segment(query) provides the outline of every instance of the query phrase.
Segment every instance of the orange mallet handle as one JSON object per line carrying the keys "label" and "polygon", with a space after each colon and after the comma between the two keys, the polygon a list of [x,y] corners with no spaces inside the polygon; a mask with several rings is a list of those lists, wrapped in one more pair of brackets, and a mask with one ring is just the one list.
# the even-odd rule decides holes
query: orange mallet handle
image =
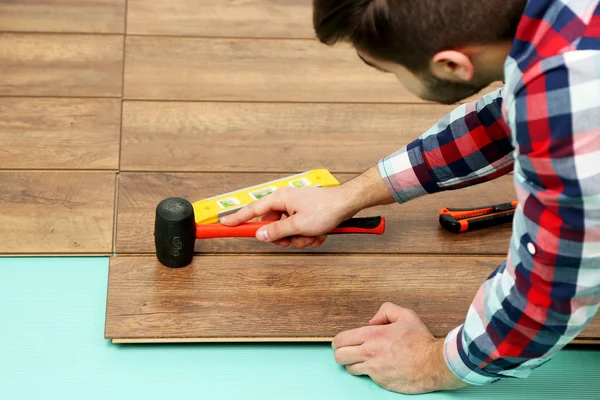
{"label": "orange mallet handle", "polygon": [[[231,227],[220,224],[196,224],[196,239],[226,238],[229,237],[255,237],[256,233],[258,229],[273,222],[274,221],[263,221],[259,222],[248,222],[237,226]],[[375,217],[353,218],[343,222],[328,234],[371,234],[382,235],[385,230],[385,219],[379,216]]]}

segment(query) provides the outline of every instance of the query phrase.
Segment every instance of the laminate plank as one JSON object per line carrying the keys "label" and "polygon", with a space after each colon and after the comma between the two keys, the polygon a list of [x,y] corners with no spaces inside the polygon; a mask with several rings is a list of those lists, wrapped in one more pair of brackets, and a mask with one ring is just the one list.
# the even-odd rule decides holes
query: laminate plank
{"label": "laminate plank", "polygon": [[103,35],[19,34],[5,33],[0,35],[0,65],[2,69],[0,76],[0,95],[26,96],[121,97],[122,78],[123,36],[112,35],[108,36]]}
{"label": "laminate plank", "polygon": [[313,40],[219,39],[133,36],[127,38],[127,51],[125,65],[125,98],[130,99],[245,101],[339,102],[422,102],[419,98],[411,94],[390,74],[383,74],[365,65],[348,46],[342,45],[332,48]]}
{"label": "laminate plank", "polygon": [[242,2],[229,0],[128,0],[128,34],[219,37],[260,37],[283,38],[315,38],[312,22],[312,4],[310,0],[251,0]]}
{"label": "laminate plank", "polygon": [[115,173],[104,172],[6,171],[0,171],[0,224],[3,228],[0,244],[0,253],[6,254],[49,253],[65,254],[94,253],[110,254],[112,249],[115,185]]}
{"label": "laminate plank", "polygon": [[[382,303],[387,301],[415,310],[436,337],[443,337],[452,329],[463,322],[475,293],[501,259],[496,257],[336,256],[280,256],[264,257],[242,256],[197,256],[192,265],[181,269],[172,269],[162,266],[151,257],[117,257],[110,260],[105,337],[113,339],[135,339],[139,342],[150,341],[187,341],[198,339],[205,341],[290,341],[317,340],[328,341],[339,332],[367,325]],[[600,320],[595,319],[579,338],[600,338]]]}
{"label": "laminate plank", "polygon": [[20,169],[118,169],[121,103],[116,99],[72,99],[50,98],[0,98],[0,141],[2,145],[0,161],[0,168]]}
{"label": "laminate plank", "polygon": [[[382,254],[386,253],[457,254],[485,254],[506,255],[511,234],[511,224],[461,234],[449,233],[439,226],[438,219],[439,210],[445,207],[465,207],[486,205],[511,201],[516,199],[511,176],[504,176],[493,181],[456,191],[450,191],[427,196],[401,205],[396,204],[363,210],[359,215],[364,216],[383,215],[386,219],[386,233],[382,235],[331,235],[322,247],[299,250],[292,247],[285,249],[269,243],[263,243],[253,238],[233,238],[213,239],[196,242],[196,250],[201,253],[279,253],[287,254],[291,252],[310,253],[318,252],[333,253],[359,253]],[[116,250],[119,254],[155,254],[153,231],[156,205],[164,198],[178,196],[194,201],[291,175],[287,173],[250,174],[244,173],[121,173],[119,183],[119,193]],[[341,183],[351,178],[354,174],[334,174]]]}
{"label": "laminate plank", "polygon": [[64,0],[5,0],[0,2],[0,31],[54,32],[114,33],[124,33],[125,0],[86,0],[82,1]]}
{"label": "laminate plank", "polygon": [[269,103],[203,103],[181,102],[128,102],[124,102],[121,171],[232,171],[247,172],[316,169],[327,164],[332,172],[358,172],[366,170],[373,162],[410,142],[428,129],[453,108],[448,106],[420,105]]}

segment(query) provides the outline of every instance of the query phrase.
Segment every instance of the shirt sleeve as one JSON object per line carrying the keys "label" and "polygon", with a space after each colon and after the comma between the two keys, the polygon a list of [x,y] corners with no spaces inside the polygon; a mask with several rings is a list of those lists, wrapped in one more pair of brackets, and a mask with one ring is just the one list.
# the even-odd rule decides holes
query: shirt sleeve
{"label": "shirt sleeve", "polygon": [[484,384],[503,378],[525,378],[536,368],[548,361],[586,327],[596,314],[600,304],[600,161],[600,52],[595,51],[566,53],[538,63],[523,75],[523,84],[508,107],[509,123],[517,138],[517,157],[515,161],[515,185],[519,203],[513,222],[513,233],[507,259],[480,287],[470,307],[464,323],[450,332],[445,341],[446,362],[457,377],[471,384]]}
{"label": "shirt sleeve", "polygon": [[502,114],[502,88],[483,96],[480,100],[462,105],[447,115],[438,123],[418,138],[401,149],[379,161],[378,165],[381,176],[396,201],[402,203],[423,195],[445,190],[456,189],[491,180],[512,171],[514,158],[509,128],[504,121]]}

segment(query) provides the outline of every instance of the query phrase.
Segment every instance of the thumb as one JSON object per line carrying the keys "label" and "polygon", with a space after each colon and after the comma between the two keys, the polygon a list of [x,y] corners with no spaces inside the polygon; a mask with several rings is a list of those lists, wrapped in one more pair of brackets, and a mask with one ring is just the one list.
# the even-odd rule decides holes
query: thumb
{"label": "thumb", "polygon": [[266,242],[271,242],[286,238],[293,236],[300,235],[301,233],[296,227],[294,218],[297,218],[293,216],[269,224],[260,228],[256,233],[256,238],[261,241]]}
{"label": "thumb", "polygon": [[404,308],[388,302],[383,304],[378,311],[374,317],[369,321],[369,325],[384,325],[396,322],[403,314],[405,312]]}

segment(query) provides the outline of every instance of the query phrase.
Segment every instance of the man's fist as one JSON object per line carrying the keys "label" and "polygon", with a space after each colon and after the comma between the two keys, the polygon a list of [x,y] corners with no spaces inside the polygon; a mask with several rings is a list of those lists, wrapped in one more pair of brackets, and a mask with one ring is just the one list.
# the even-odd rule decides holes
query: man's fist
{"label": "man's fist", "polygon": [[368,326],[340,333],[334,339],[332,345],[335,351],[334,356],[338,364],[345,365],[348,372],[354,375],[367,375],[375,382],[388,390],[408,394],[416,394],[442,390],[457,389],[468,385],[453,375],[446,365],[443,353],[443,339],[436,339],[413,311],[390,303],[385,303],[370,321]]}

